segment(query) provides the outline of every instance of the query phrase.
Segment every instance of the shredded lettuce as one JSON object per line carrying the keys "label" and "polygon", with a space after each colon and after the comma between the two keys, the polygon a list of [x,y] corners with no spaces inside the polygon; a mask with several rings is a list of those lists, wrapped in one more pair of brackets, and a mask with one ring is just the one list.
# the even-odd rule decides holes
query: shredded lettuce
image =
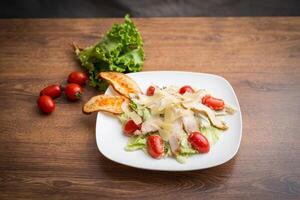
{"label": "shredded lettuce", "polygon": [[218,141],[220,137],[220,133],[224,132],[223,131],[211,125],[211,124],[208,118],[202,114],[199,114],[200,124],[200,131],[208,140],[210,144],[214,144]]}
{"label": "shredded lettuce", "polygon": [[126,151],[133,151],[141,149],[145,149],[146,147],[147,140],[147,136],[145,135],[140,135],[138,136],[132,136],[129,140],[126,147],[125,148]]}
{"label": "shredded lettuce", "polygon": [[204,127],[200,129],[200,131],[208,140],[210,144],[214,144],[218,141],[220,137],[220,133],[223,131],[211,126],[208,127]]}
{"label": "shredded lettuce", "polygon": [[189,143],[187,139],[187,135],[185,133],[181,135],[184,135],[181,137],[180,148],[180,155],[184,155],[188,156],[194,154],[198,153],[197,152],[196,150],[192,149],[192,148]]}
{"label": "shredded lettuce", "polygon": [[125,113],[121,113],[123,114],[118,115],[118,117],[122,125],[129,120],[129,118]]}
{"label": "shredded lettuce", "polygon": [[150,109],[144,108],[143,111],[143,116],[142,116],[144,120],[147,120],[151,118],[151,114],[149,110]]}
{"label": "shredded lettuce", "polygon": [[130,108],[136,112],[136,113],[142,117],[144,121],[145,121],[150,118],[151,118],[151,114],[149,109],[141,106],[141,105],[138,104],[133,101],[132,100],[129,104]]}
{"label": "shredded lettuce", "polygon": [[201,128],[210,127],[211,125],[211,124],[208,118],[206,118],[208,117],[200,113],[198,113],[199,118],[200,122],[200,126]]}
{"label": "shredded lettuce", "polygon": [[178,162],[182,164],[186,163],[188,157],[186,155],[182,155],[180,154],[176,156],[177,163]]}
{"label": "shredded lettuce", "polygon": [[132,110],[137,111],[138,109],[137,110],[138,106],[134,101],[130,101],[129,105]]}
{"label": "shredded lettuce", "polygon": [[127,14],[125,17],[125,22],[122,24],[116,24],[112,26],[111,30],[108,31],[106,35],[102,38],[100,42],[83,50],[74,45],[77,56],[80,61],[82,66],[88,71],[89,75],[89,85],[96,88],[103,92],[108,86],[107,82],[99,78],[98,73],[104,71],[129,72],[136,72],[141,70],[144,61],[145,55],[144,57],[143,42],[141,36],[139,32],[130,18]]}
{"label": "shredded lettuce", "polygon": [[190,146],[190,145],[187,138],[188,137],[186,133],[182,133],[181,135],[180,142],[180,149],[179,153],[176,157],[176,160],[180,163],[184,163],[186,162],[188,157],[194,154],[197,154],[198,152]]}
{"label": "shredded lettuce", "polygon": [[169,142],[164,141],[164,156],[167,157],[172,155],[171,148]]}
{"label": "shredded lettuce", "polygon": [[188,157],[194,154],[195,154],[199,153],[191,147],[188,141],[187,137],[188,137],[186,133],[182,133],[181,135],[180,142],[180,151],[178,155],[176,155],[176,160],[180,163],[185,163]]}

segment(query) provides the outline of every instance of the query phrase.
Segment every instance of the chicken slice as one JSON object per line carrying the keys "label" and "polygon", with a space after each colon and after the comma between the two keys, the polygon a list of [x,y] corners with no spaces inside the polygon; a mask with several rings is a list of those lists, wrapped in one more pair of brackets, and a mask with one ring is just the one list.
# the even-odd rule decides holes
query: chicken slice
{"label": "chicken slice", "polygon": [[174,121],[172,125],[171,133],[169,138],[169,142],[171,149],[172,153],[175,155],[177,155],[179,153],[180,147],[180,134],[183,132],[182,125],[181,121],[179,119],[175,121]]}
{"label": "chicken slice", "polygon": [[141,135],[143,133],[139,130],[137,130],[133,132],[133,135]]}
{"label": "chicken slice", "polygon": [[212,124],[214,126],[220,129],[224,130],[228,129],[228,128],[225,123],[221,121],[221,120],[217,118],[212,110],[206,106],[200,103],[183,103],[182,105],[186,108],[192,109],[196,111],[204,113],[208,117]]}
{"label": "chicken slice", "polygon": [[158,131],[162,125],[163,122],[161,118],[159,117],[151,117],[151,118],[142,123],[141,130],[142,134],[144,134]]}
{"label": "chicken slice", "polygon": [[193,112],[189,110],[185,113],[186,114],[182,116],[182,120],[184,129],[187,133],[190,133],[195,131],[199,131],[199,127],[195,117],[194,116]]}

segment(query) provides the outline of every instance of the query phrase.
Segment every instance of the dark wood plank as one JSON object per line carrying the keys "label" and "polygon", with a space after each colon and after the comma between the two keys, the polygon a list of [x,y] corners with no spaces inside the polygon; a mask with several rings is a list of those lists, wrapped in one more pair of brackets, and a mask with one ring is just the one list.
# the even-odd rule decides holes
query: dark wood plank
{"label": "dark wood plank", "polygon": [[[0,139],[0,199],[116,199],[120,198],[137,199],[253,199],[299,199],[300,191],[300,122],[300,17],[266,17],[262,18],[170,18],[134,19],[144,39],[147,59],[143,70],[181,70],[213,73],[223,76],[231,82],[239,98],[243,116],[243,137],[239,153],[228,163],[207,170],[177,173],[148,171],[131,168],[109,161],[98,152],[95,141],[95,115],[85,116],[80,113],[83,102],[69,103],[63,99],[58,99],[56,112],[49,116],[40,115],[35,104],[40,89],[49,84],[64,81],[68,72],[79,68],[69,45],[73,40],[84,46],[89,45],[97,41],[113,23],[120,22],[120,19],[82,19],[0,20]],[[84,100],[98,92],[88,88]]]}
{"label": "dark wood plank", "polygon": [[0,18],[70,18],[113,17],[124,17],[124,13],[128,13],[134,17],[191,17],[195,16],[202,17],[208,16],[215,17],[238,16],[299,16],[300,12],[299,8],[300,4],[298,0],[265,0],[261,1],[245,0],[212,0],[206,1],[184,0],[171,1],[169,0],[160,0],[144,1],[142,2],[138,0],[124,1],[120,0],[108,1],[97,1],[89,0],[81,1],[77,0],[73,1],[66,1],[52,0],[51,3],[42,3],[36,0],[29,3],[22,1],[12,0],[10,1],[0,1]]}

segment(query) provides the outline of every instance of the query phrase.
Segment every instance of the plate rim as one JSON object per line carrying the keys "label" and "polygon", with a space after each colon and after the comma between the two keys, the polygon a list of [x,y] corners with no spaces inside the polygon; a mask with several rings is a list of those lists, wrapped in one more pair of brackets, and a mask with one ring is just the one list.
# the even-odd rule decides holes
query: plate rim
{"label": "plate rim", "polygon": [[[161,70],[163,71],[157,70],[159,71],[148,71],[136,72],[126,73],[126,75],[137,74],[158,73],[170,73],[191,74],[195,74],[214,77],[219,78],[226,82],[232,92],[237,104],[237,106],[240,112],[238,112],[240,120],[240,128],[239,132],[240,132],[238,140],[238,144],[235,149],[234,153],[227,159],[226,160],[221,162],[222,163],[217,163],[208,167],[201,167],[189,169],[159,169],[148,167],[142,167],[133,165],[112,159],[112,158],[101,151],[101,148],[98,141],[99,134],[97,130],[97,126],[99,119],[99,113],[101,113],[102,112],[97,112],[96,121],[95,131],[96,137],[95,136],[96,140],[97,147],[100,153],[106,158],[114,162],[127,166],[139,169],[155,171],[171,171],[175,172],[184,171],[193,171],[207,169],[215,167],[226,163],[235,157],[239,150],[242,138],[243,132],[243,124],[242,113],[239,101],[235,92],[232,86],[228,80],[223,77],[219,75],[207,73],[189,71],[185,71]],[[107,88],[105,92],[102,94],[106,94],[108,92],[109,88]]]}

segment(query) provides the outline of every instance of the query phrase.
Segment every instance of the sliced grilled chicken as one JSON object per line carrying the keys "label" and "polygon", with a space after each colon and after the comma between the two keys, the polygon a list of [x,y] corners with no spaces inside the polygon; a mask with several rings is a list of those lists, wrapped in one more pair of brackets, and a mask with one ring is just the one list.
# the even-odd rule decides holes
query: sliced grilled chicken
{"label": "sliced grilled chicken", "polygon": [[123,112],[121,106],[122,108],[122,104],[126,101],[126,98],[121,96],[102,95],[98,95],[91,98],[83,107],[83,113],[88,114],[99,111],[104,111],[115,114],[120,114]]}
{"label": "sliced grilled chicken", "polygon": [[139,130],[135,130],[137,131],[134,131],[133,135],[141,135],[143,133]]}
{"label": "sliced grilled chicken", "polygon": [[175,121],[174,121],[172,125],[172,128],[171,133],[169,138],[169,142],[171,149],[172,153],[175,155],[177,155],[179,153],[180,147],[180,134],[181,134],[183,130],[182,128],[182,124],[180,120],[179,119]]}
{"label": "sliced grilled chicken", "polygon": [[217,118],[212,110],[206,106],[200,103],[183,103],[182,105],[186,108],[192,109],[196,111],[204,113],[208,117],[212,124],[214,126],[220,129],[224,130],[228,129],[228,128],[225,123],[221,121],[221,120]]}
{"label": "sliced grilled chicken", "polygon": [[182,116],[182,118],[183,126],[186,132],[189,133],[196,131],[199,131],[199,124],[197,122],[195,117],[194,116],[193,112],[189,110],[186,114]]}
{"label": "sliced grilled chicken", "polygon": [[163,122],[161,118],[159,117],[153,117],[149,119],[142,123],[141,130],[142,133],[144,134],[158,131],[162,125]]}
{"label": "sliced grilled chicken", "polygon": [[124,96],[128,98],[130,98],[130,94],[137,94],[141,93],[141,89],[139,87],[137,83],[128,76],[122,73],[114,72],[102,72],[99,74],[101,78],[102,78],[109,82],[117,92]]}

